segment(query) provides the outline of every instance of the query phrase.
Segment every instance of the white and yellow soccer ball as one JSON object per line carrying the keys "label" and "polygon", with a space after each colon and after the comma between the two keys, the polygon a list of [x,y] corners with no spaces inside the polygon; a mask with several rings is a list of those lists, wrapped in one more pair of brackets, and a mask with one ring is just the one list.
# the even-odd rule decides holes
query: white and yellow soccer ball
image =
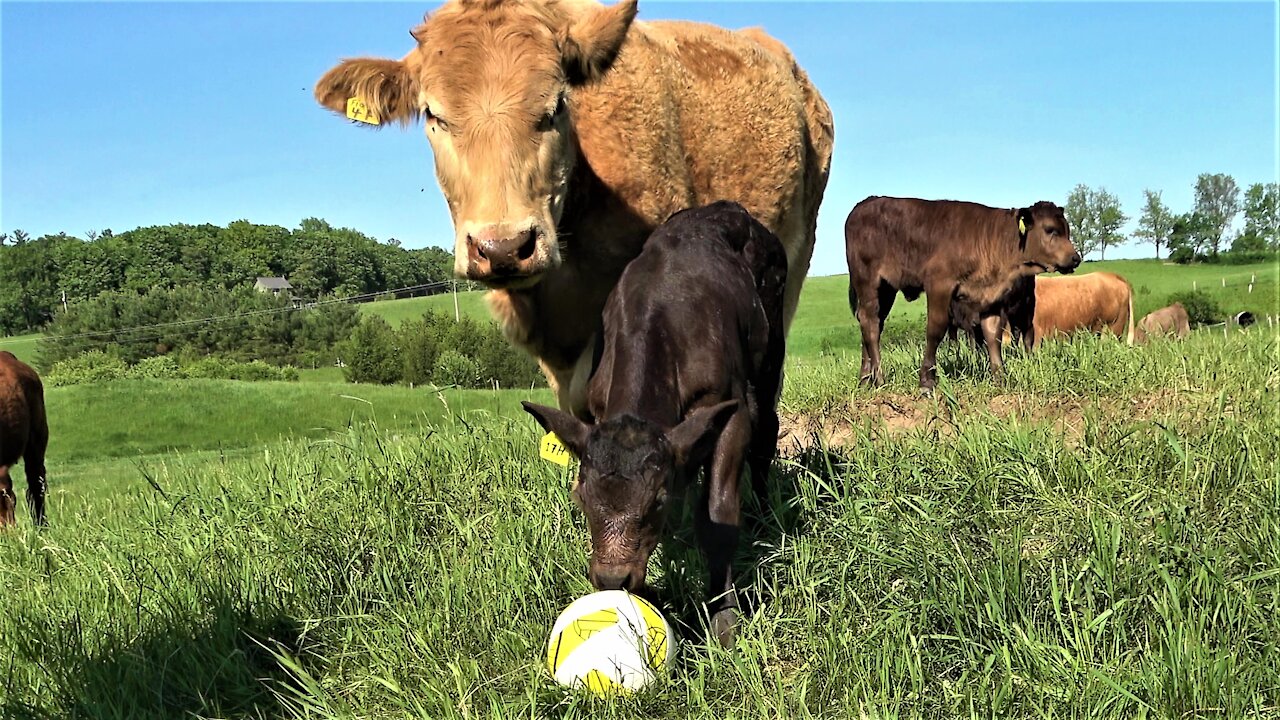
{"label": "white and yellow soccer ball", "polygon": [[641,598],[620,590],[594,592],[575,601],[562,612],[553,627],[548,647],[547,663],[552,676],[562,685],[584,688],[598,695],[625,694],[643,689],[668,668],[675,657],[675,638],[671,626],[652,604]]}

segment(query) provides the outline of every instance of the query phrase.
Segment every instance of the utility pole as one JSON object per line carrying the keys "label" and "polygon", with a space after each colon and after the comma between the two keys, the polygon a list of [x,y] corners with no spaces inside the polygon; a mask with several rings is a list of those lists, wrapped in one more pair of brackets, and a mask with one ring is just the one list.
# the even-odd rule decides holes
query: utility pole
{"label": "utility pole", "polygon": [[64,309],[64,313],[67,312],[67,303],[65,290],[61,290],[61,299]]}
{"label": "utility pole", "polygon": [[455,310],[455,323],[460,322],[460,318],[458,302],[457,297],[457,281],[455,280],[452,282],[453,298]]}

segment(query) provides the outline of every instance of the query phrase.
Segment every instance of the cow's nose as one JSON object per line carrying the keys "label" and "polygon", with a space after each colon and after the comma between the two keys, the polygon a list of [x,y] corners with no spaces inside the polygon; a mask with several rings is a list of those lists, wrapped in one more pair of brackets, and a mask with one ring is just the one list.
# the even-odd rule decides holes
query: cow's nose
{"label": "cow's nose", "polygon": [[536,250],[537,234],[531,227],[509,236],[493,236],[485,234],[478,236],[467,235],[467,240],[471,263],[478,277],[519,275],[527,272]]}
{"label": "cow's nose", "polygon": [[625,568],[594,570],[591,575],[592,584],[599,590],[607,590],[634,589],[632,573]]}
{"label": "cow's nose", "polygon": [[1067,267],[1068,271],[1076,269],[1082,262],[1082,256],[1078,251],[1073,254]]}

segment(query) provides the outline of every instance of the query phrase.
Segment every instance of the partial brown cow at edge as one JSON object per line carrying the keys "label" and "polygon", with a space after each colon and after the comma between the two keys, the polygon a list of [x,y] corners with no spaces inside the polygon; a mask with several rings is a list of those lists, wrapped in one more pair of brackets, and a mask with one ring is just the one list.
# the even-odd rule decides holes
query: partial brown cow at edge
{"label": "partial brown cow at edge", "polygon": [[871,196],[854,207],[845,222],[846,252],[850,275],[849,301],[862,330],[862,381],[871,385],[883,382],[880,360],[880,333],[899,290],[911,302],[925,292],[927,300],[926,344],[920,374],[920,386],[928,391],[936,385],[936,348],[952,324],[982,328],[993,374],[1001,376],[1001,304],[1018,279],[1048,271],[1072,272],[1082,260],[1070,240],[1069,228],[1061,207],[1043,201],[1026,208],[997,209],[970,202]]}
{"label": "partial brown cow at edge", "polygon": [[537,357],[563,408],[585,417],[585,390],[605,301],[628,262],[639,254],[649,233],[676,211],[724,199],[738,201],[782,241],[789,265],[784,313],[788,326],[813,254],[818,209],[826,186],[834,140],[830,108],[784,46],[758,29],[733,31],[693,22],[635,20],[636,0],[605,6],[591,0],[450,0],[411,31],[416,46],[400,60],[367,58],[347,59],[320,78],[314,92],[319,103],[342,114],[350,97],[361,97],[384,123],[423,120],[434,155],[436,174],[455,226],[455,273],[492,287],[488,301],[509,339]]}
{"label": "partial brown cow at edge", "polygon": [[1143,343],[1151,336],[1166,336],[1184,340],[1190,333],[1189,316],[1184,306],[1180,302],[1176,302],[1171,305],[1152,312],[1142,318],[1137,327],[1136,340]]}
{"label": "partial brown cow at edge", "polygon": [[41,526],[45,524],[45,492],[46,480],[45,457],[48,435],[42,383],[35,370],[19,360],[10,352],[0,350],[0,527],[16,524],[16,497],[9,468],[24,458],[27,481],[27,500],[34,522]]}

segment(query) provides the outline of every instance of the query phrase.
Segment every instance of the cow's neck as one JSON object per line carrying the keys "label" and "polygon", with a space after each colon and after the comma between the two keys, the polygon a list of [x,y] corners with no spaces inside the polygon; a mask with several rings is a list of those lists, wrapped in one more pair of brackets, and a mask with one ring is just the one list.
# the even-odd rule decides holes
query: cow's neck
{"label": "cow's neck", "polygon": [[978,262],[973,265],[972,274],[966,274],[959,284],[957,292],[971,302],[984,309],[1000,301],[1020,278],[1035,274],[1034,270],[1023,264],[1023,253],[1020,247],[1020,240],[1015,228],[1011,225],[1007,232],[999,230],[995,235],[995,247],[991,255],[995,262]]}

